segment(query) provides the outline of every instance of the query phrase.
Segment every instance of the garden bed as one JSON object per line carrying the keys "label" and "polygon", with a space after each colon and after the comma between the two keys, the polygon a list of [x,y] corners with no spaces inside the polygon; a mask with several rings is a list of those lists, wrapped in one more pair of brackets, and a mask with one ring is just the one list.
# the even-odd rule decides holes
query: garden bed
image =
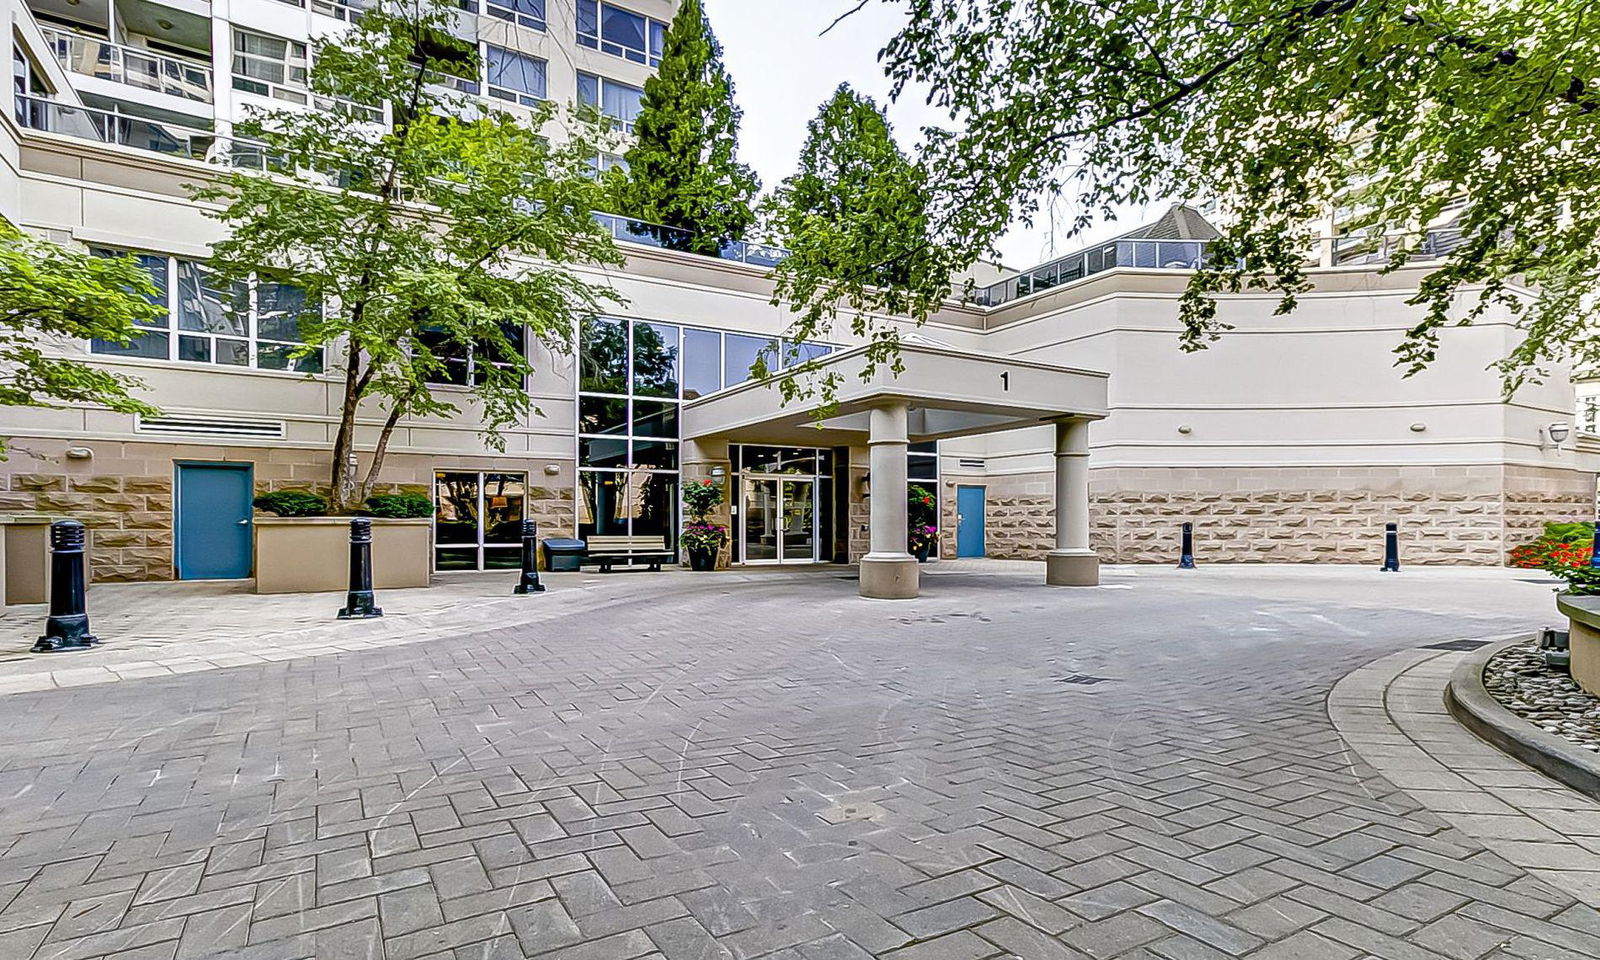
{"label": "garden bed", "polygon": [[1512,713],[1545,731],[1592,752],[1600,753],[1600,699],[1583,690],[1567,672],[1547,667],[1535,639],[1508,647],[1490,659],[1483,671],[1483,686],[1493,698]]}

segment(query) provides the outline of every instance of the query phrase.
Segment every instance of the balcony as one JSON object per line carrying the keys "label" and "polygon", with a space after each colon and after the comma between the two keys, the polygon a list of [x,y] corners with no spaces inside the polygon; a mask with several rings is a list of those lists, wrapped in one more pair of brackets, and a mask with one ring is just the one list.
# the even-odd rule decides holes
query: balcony
{"label": "balcony", "polygon": [[197,160],[205,160],[219,139],[214,132],[18,94],[16,98],[15,118],[20,125],[27,128]]}
{"label": "balcony", "polygon": [[971,300],[979,306],[993,307],[1088,276],[1119,267],[1192,270],[1202,265],[1206,256],[1206,242],[1197,240],[1117,240],[1071,254],[1018,275],[975,290]]}
{"label": "balcony", "polygon": [[[612,214],[595,213],[594,217],[617,241],[680,251],[687,250],[693,236],[689,231],[678,228],[652,224]],[[788,255],[788,251],[776,246],[746,241],[731,241],[724,244],[714,256],[719,259],[767,267],[774,267]]]}
{"label": "balcony", "polygon": [[208,104],[213,102],[213,76],[209,64],[113,43],[96,38],[42,26],[41,32],[63,67],[73,73]]}

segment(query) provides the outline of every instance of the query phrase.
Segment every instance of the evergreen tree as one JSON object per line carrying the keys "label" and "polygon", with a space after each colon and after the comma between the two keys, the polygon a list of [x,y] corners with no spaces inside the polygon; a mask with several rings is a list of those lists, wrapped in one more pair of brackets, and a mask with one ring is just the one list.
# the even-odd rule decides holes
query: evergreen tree
{"label": "evergreen tree", "polygon": [[[769,223],[790,254],[775,270],[775,303],[786,303],[796,315],[787,337],[793,343],[823,337],[842,306],[849,309],[853,334],[869,340],[868,367],[896,360],[897,339],[892,327],[877,328],[866,307],[885,313],[921,317],[946,294],[951,269],[947,252],[931,240],[926,168],[909,160],[896,143],[884,110],[843,83],[810,123],[797,172],[784,181],[767,207]],[[798,397],[810,391],[789,377],[784,390]],[[831,393],[830,384],[821,384],[824,395]]]}
{"label": "evergreen tree", "polygon": [[626,154],[627,170],[613,169],[608,184],[619,214],[688,231],[692,235],[683,241],[669,234],[661,239],[671,247],[715,255],[726,242],[741,239],[754,220],[752,202],[761,186],[754,172],[736,159],[740,111],[734,102],[734,88],[722,61],[722,50],[704,13],[701,0],[684,0],[665,35],[662,61],[655,75],[645,82],[641,112],[635,122],[636,143]]}

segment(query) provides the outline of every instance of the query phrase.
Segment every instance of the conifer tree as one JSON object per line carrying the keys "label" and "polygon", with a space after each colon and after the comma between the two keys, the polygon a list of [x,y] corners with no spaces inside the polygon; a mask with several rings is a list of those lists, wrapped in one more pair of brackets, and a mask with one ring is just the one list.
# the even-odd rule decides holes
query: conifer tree
{"label": "conifer tree", "polygon": [[761,187],[756,174],[736,158],[740,111],[734,101],[734,88],[722,60],[722,49],[706,17],[701,0],[684,0],[665,34],[662,59],[656,74],[645,82],[641,112],[635,122],[636,144],[626,153],[627,171],[614,167],[607,183],[619,213],[644,221],[689,231],[687,239],[668,233],[661,238],[668,246],[714,255],[728,242],[741,239],[755,218],[751,203]]}

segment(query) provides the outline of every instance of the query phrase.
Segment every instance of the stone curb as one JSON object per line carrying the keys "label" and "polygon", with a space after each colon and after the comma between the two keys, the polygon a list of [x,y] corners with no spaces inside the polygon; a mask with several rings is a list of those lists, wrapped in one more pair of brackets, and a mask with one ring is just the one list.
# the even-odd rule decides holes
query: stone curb
{"label": "stone curb", "polygon": [[1469,654],[1455,669],[1445,689],[1445,703],[1451,714],[1465,727],[1483,740],[1511,756],[1593,799],[1600,800],[1600,755],[1581,748],[1559,736],[1540,729],[1503,706],[1490,695],[1483,684],[1482,675],[1488,661],[1503,649],[1529,639],[1522,637],[1496,643]]}

